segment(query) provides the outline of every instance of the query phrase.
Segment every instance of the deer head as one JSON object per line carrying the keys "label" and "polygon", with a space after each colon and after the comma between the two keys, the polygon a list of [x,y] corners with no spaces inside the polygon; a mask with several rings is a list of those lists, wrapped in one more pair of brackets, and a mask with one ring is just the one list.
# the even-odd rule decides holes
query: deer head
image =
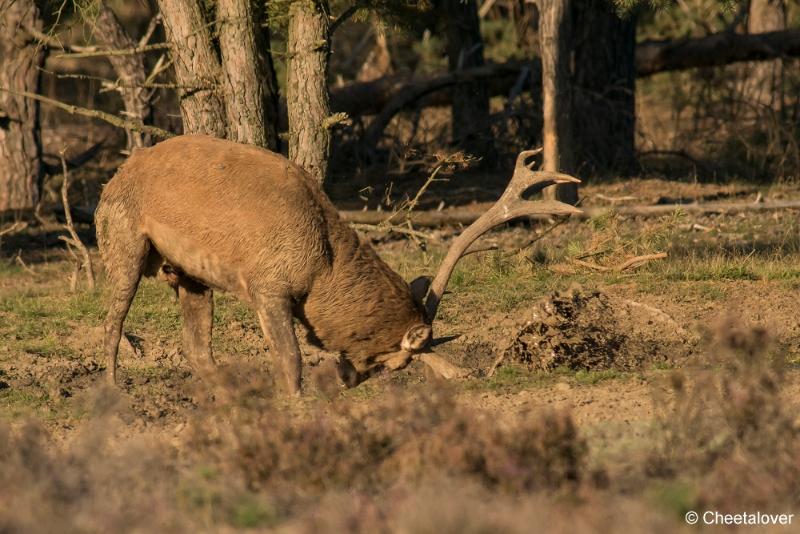
{"label": "deer head", "polygon": [[[528,163],[529,159],[539,153],[541,149],[520,152],[518,156],[512,178],[506,189],[498,201],[477,220],[464,230],[453,242],[429,288],[426,280],[418,279],[411,283],[411,293],[422,301],[422,295],[427,294],[424,305],[428,325],[432,325],[442,298],[455,266],[471,244],[488,231],[515,218],[533,215],[542,215],[565,216],[582,213],[578,208],[558,201],[548,200],[527,200],[522,197],[526,193],[537,193],[550,186],[568,183],[581,183],[578,179],[568,175],[555,172],[532,170],[534,162]],[[467,376],[469,372],[452,364],[430,350],[430,342],[414,344],[413,350],[406,350],[385,356],[384,366],[392,369],[396,369],[404,366],[413,359],[421,360],[438,375],[447,379]],[[425,339],[430,340],[432,336],[430,331]]]}

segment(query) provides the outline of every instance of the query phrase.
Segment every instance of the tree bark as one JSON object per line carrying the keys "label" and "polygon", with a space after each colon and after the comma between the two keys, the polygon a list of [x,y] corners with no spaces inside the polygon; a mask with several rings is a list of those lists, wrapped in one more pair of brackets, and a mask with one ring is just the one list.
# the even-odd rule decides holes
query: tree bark
{"label": "tree bark", "polygon": [[635,20],[633,13],[623,20],[617,13],[612,2],[605,0],[572,0],[572,38],[574,70],[572,81],[573,96],[572,129],[573,162],[579,167],[571,170],[589,175],[600,174],[629,175],[636,171],[635,124]]}
{"label": "tree bark", "polygon": [[[41,144],[39,134],[39,103],[33,100],[0,91],[0,212],[33,208],[38,201],[41,172]],[[37,92],[39,88],[40,70],[44,60],[44,49],[22,28],[29,27],[41,32],[42,24],[38,9],[32,0],[0,0],[0,73],[0,87],[20,92]]]}
{"label": "tree bark", "polygon": [[[148,90],[142,87],[146,79],[146,74],[143,54],[109,56],[108,59],[123,86],[120,90],[126,115],[130,118],[145,124],[149,124],[152,117],[152,108],[147,94]],[[105,2],[100,2],[99,12],[94,21],[94,35],[101,44],[109,49],[125,50],[135,48],[137,44],[127,33],[113,12]],[[153,141],[149,134],[127,130],[128,148],[150,146]]]}
{"label": "tree bark", "polygon": [[[479,79],[453,86],[452,91],[451,124],[453,141],[469,153],[483,156],[485,163],[492,164],[495,158],[489,116],[489,99],[485,82]],[[483,42],[481,34],[477,6],[475,0],[443,0],[443,10],[445,22],[446,47],[450,72],[455,72],[484,65]]]}
{"label": "tree bark", "polygon": [[327,79],[327,72],[329,52],[329,10],[327,0],[296,0],[291,6],[288,32],[287,91],[287,112],[289,127],[289,157],[322,183],[327,177],[330,152],[331,136],[327,121],[331,115]]}
{"label": "tree bark", "polygon": [[[540,44],[542,68],[543,125],[543,170],[575,173],[572,149],[574,145],[572,128],[573,96],[570,67],[571,41],[571,0],[540,0]],[[545,189],[545,196],[573,204],[577,203],[577,187],[573,184],[565,184]]]}
{"label": "tree bark", "polygon": [[228,137],[233,140],[276,150],[278,146],[277,126],[278,122],[277,82],[269,49],[269,35],[267,30],[261,27],[261,11],[253,0],[219,0],[217,10],[219,29],[219,42],[222,60],[222,77],[227,115]]}
{"label": "tree bark", "polygon": [[[755,63],[748,65],[746,74],[748,92],[755,101],[765,106],[777,109],[782,108],[783,59],[777,59],[772,61]],[[782,30],[786,29],[786,8],[784,0],[751,0],[748,15],[748,33],[755,34]]]}
{"label": "tree bark", "polygon": [[227,133],[227,120],[224,102],[219,89],[219,83],[221,66],[214,50],[208,25],[203,16],[199,3],[195,0],[158,0],[165,27],[167,38],[172,45],[171,55],[174,62],[175,81],[180,87],[179,94],[184,133],[200,133],[225,138]]}

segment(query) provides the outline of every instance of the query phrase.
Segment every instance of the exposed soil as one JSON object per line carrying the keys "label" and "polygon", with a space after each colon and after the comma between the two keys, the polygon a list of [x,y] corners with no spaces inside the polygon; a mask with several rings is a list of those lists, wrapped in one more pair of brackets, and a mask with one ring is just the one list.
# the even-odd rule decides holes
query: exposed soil
{"label": "exposed soil", "polygon": [[524,312],[529,318],[503,353],[503,357],[546,371],[553,371],[563,366],[572,370],[608,370],[633,371],[665,364],[674,365],[691,351],[692,340],[687,332],[662,310],[627,299],[611,298],[599,291],[587,292],[575,287],[571,290],[551,295]]}

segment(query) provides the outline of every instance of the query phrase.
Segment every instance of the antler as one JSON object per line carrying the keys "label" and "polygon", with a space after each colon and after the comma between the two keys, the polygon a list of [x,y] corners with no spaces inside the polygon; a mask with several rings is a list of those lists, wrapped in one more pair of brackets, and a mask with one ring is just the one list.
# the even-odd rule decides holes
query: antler
{"label": "antler", "polygon": [[522,194],[527,191],[537,192],[552,185],[567,183],[581,183],[578,179],[568,175],[555,172],[531,170],[533,163],[526,165],[526,159],[539,153],[542,149],[522,151],[518,157],[511,181],[498,201],[454,240],[431,285],[425,304],[428,321],[433,321],[445,289],[455,266],[468,247],[482,235],[494,227],[518,217],[535,214],[558,215],[579,214],[582,210],[558,201],[528,200],[522,199]]}

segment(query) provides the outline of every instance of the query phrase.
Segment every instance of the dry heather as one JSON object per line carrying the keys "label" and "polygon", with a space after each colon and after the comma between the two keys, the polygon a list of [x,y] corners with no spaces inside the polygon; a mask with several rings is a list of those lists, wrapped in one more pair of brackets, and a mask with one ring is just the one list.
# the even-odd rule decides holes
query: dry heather
{"label": "dry heather", "polygon": [[205,531],[244,527],[287,532],[525,532],[544,523],[554,532],[673,532],[684,527],[680,517],[688,509],[787,511],[797,509],[800,487],[800,430],[783,402],[784,374],[770,350],[765,332],[729,323],[719,328],[708,342],[711,364],[671,374],[671,392],[662,399],[664,410],[644,456],[630,455],[619,466],[590,461],[591,450],[567,411],[547,410],[498,415],[473,408],[449,390],[390,391],[366,402],[334,390],[323,373],[318,378],[321,398],[297,400],[274,396],[263,374],[240,366],[221,368],[216,377],[197,384],[195,406],[175,428],[144,427],[121,394],[104,389],[93,392],[80,403],[87,421],[65,441],[33,421],[0,427],[0,532]]}
{"label": "dry heather", "polygon": [[671,381],[673,400],[667,406],[661,422],[663,441],[651,457],[647,469],[651,475],[658,477],[697,479],[695,502],[702,508],[722,510],[748,509],[783,512],[800,506],[800,428],[795,412],[787,407],[784,374],[784,357],[771,351],[768,333],[762,328],[748,328],[732,319],[726,319],[711,333],[709,357],[712,368],[702,370],[700,378],[689,382],[683,372],[674,374]]}
{"label": "dry heather", "polygon": [[366,404],[340,399],[322,403],[302,415],[267,396],[255,401],[253,395],[213,404],[192,420],[186,448],[198,455],[193,462],[207,461],[213,457],[217,470],[244,481],[251,490],[282,488],[281,493],[309,493],[339,488],[378,491],[400,481],[412,483],[444,476],[467,478],[486,487],[512,492],[526,492],[540,489],[553,490],[579,484],[584,471],[585,446],[568,413],[552,411],[506,418],[501,422],[487,414],[459,403],[446,389],[415,395],[397,391]]}
{"label": "dry heather", "polygon": [[[367,406],[351,400],[283,401],[272,397],[260,375],[242,370],[222,373],[212,392],[204,391],[195,397],[207,399],[191,414],[183,430],[170,439],[169,433],[135,430],[122,400],[93,415],[75,438],[60,444],[36,422],[0,427],[0,528],[2,532],[169,530],[177,531],[226,525],[270,527],[290,519],[313,524],[317,502],[330,500],[332,495],[370,495],[371,505],[393,510],[389,505],[398,491],[404,500],[415,499],[418,486],[453,483],[507,496],[574,491],[585,477],[585,446],[568,413],[549,411],[501,421],[457,403],[450,393],[440,392],[415,396],[397,392]],[[115,393],[104,390],[87,399],[87,408],[107,402]],[[394,511],[380,514],[385,529]],[[373,526],[365,510],[364,529]],[[351,504],[358,510],[358,498]]]}

